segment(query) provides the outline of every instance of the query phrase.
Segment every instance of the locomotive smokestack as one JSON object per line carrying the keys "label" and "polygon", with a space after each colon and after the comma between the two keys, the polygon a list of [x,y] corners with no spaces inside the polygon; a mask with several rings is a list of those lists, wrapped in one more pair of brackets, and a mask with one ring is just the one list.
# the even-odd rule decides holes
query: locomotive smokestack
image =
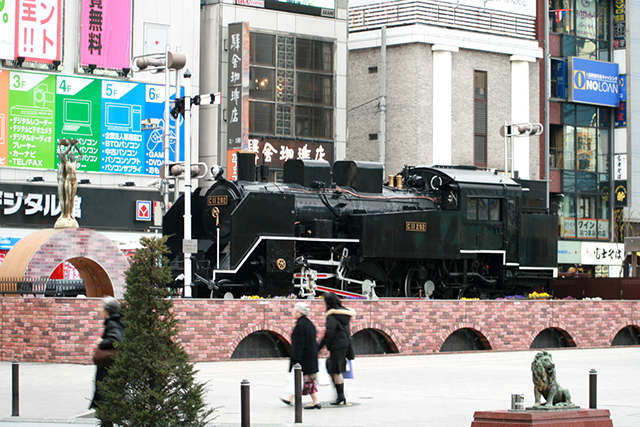
{"label": "locomotive smokestack", "polygon": [[248,151],[242,151],[237,153],[238,181],[255,181],[256,168],[255,165],[255,153]]}

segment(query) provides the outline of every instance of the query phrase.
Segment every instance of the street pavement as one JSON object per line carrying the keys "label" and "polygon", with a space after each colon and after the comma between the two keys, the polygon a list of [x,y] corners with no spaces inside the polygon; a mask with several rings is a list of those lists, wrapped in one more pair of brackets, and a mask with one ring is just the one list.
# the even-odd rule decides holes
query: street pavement
{"label": "street pavement", "polygon": [[[390,426],[470,427],[475,411],[510,409],[512,393],[525,394],[525,407],[534,404],[533,387],[530,366],[536,351],[486,352],[451,353],[416,356],[394,355],[356,358],[353,380],[346,380],[345,390],[349,407],[331,407],[328,402],[335,398],[333,389],[329,384],[320,386],[319,396],[324,405],[321,410],[303,410],[302,425],[318,427],[375,427]],[[0,427],[55,427],[96,425],[97,421],[87,409],[93,392],[94,366],[65,364],[20,363],[20,408],[18,417],[12,417],[11,362],[0,362]],[[256,427],[295,426],[295,408],[286,406],[278,398],[285,395],[287,359],[197,363],[198,380],[207,382],[206,402],[216,410],[209,426],[234,427],[241,425],[240,383],[245,379],[250,382],[250,425]],[[550,350],[556,364],[558,383],[571,391],[573,402],[583,408],[589,408],[589,369],[597,369],[597,407],[610,410],[614,427],[636,427],[640,425],[640,346],[604,349],[564,349]],[[310,398],[305,396],[302,403],[310,403]]]}

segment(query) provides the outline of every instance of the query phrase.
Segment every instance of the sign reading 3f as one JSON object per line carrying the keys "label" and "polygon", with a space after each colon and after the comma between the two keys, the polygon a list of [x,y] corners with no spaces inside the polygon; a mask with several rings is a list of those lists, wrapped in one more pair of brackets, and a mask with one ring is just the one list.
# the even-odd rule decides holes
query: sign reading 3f
{"label": "sign reading 3f", "polygon": [[619,85],[618,64],[572,57],[569,59],[570,75],[573,81],[569,86],[569,101],[574,102],[615,107],[619,107]]}

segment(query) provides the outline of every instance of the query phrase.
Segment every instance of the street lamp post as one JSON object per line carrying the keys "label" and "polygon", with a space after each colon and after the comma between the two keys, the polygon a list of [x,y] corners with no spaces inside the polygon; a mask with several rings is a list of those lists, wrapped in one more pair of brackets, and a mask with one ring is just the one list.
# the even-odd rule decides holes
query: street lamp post
{"label": "street lamp post", "polygon": [[[504,125],[500,130],[501,135],[504,137],[504,167],[505,175],[513,178],[514,170],[514,137],[527,137],[540,135],[543,131],[543,125],[539,123],[514,123],[510,124],[505,121]],[[509,171],[509,158],[508,154],[509,150],[509,145],[511,150],[511,171]],[[511,143],[509,144],[509,138]]]}
{"label": "street lamp post", "polygon": [[[184,98],[184,130],[185,134],[184,138],[185,146],[184,152],[185,162],[184,219],[184,241],[190,241],[192,236],[191,219],[191,183],[192,179],[191,174],[191,100],[190,91],[191,93],[190,82],[191,74],[187,68],[184,74],[185,81]],[[191,297],[192,272],[191,255],[192,246],[183,244],[184,266],[184,297]]]}

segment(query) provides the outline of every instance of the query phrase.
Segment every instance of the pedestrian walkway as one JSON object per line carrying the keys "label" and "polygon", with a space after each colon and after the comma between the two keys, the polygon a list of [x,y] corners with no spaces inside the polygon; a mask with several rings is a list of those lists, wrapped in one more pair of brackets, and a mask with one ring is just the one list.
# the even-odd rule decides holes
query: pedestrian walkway
{"label": "pedestrian walkway", "polygon": [[[346,381],[345,391],[350,407],[332,407],[327,403],[334,398],[333,389],[328,385],[320,387],[320,400],[326,404],[321,410],[303,410],[303,425],[318,427],[385,427],[390,426],[470,427],[475,410],[509,410],[512,392],[525,394],[525,406],[531,406],[534,402],[530,365],[536,351],[519,352],[482,352],[412,356],[398,356],[358,357],[355,362],[355,379]],[[94,367],[81,365],[20,363],[20,417],[11,417],[11,362],[0,362],[0,427],[62,427],[74,425],[97,425],[94,418],[84,418],[93,392]],[[243,378],[250,381],[251,427],[278,427],[294,425],[294,408],[286,406],[277,398],[285,395],[287,359],[197,363],[198,379],[208,383],[207,402],[216,409],[211,426],[238,427],[241,420],[240,385]],[[589,369],[597,369],[598,408],[609,409],[615,427],[638,427],[640,423],[640,347],[624,348],[551,350],[557,369],[557,375],[560,385],[570,390],[573,402],[585,409],[589,407]],[[311,400],[303,397],[303,404]]]}

